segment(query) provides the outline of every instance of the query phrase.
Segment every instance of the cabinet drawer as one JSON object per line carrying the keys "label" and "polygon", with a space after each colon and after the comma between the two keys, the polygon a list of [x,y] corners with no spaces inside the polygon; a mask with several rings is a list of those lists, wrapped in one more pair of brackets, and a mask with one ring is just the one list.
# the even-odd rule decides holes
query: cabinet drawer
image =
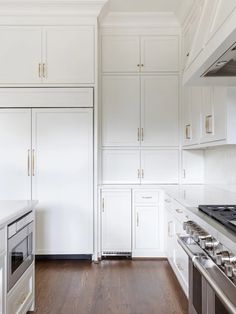
{"label": "cabinet drawer", "polygon": [[5,249],[5,229],[3,228],[4,229],[0,229],[0,254],[5,251],[6,247]]}
{"label": "cabinet drawer", "polygon": [[189,216],[187,211],[186,208],[179,203],[175,201],[173,201],[172,204],[172,212],[176,219],[181,223],[183,223],[185,221],[189,220]]}
{"label": "cabinet drawer", "polygon": [[32,265],[19,281],[13,288],[8,295],[7,302],[7,313],[10,314],[20,314],[27,313],[33,300],[33,271],[33,267]]}
{"label": "cabinet drawer", "polygon": [[155,204],[153,203],[157,204],[158,202],[158,192],[156,191],[134,191],[134,203],[139,204]]}

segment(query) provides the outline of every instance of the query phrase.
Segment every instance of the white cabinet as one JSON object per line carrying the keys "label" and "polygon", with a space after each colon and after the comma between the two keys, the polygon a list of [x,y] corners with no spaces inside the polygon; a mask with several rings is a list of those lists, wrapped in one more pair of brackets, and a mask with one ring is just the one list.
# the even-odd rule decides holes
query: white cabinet
{"label": "white cabinet", "polygon": [[175,240],[175,229],[174,218],[171,214],[168,209],[165,209],[165,247],[167,258],[170,263],[172,267],[174,263],[174,258]]}
{"label": "white cabinet", "polygon": [[44,30],[44,43],[43,68],[44,66],[43,80],[45,83],[88,84],[94,84],[95,54],[94,29],[88,26],[70,27],[66,27],[46,27]]}
{"label": "white cabinet", "polygon": [[118,72],[116,73],[127,72],[131,73],[146,72],[177,72],[179,69],[179,55],[178,36],[168,35],[137,36],[130,35],[102,35],[102,71],[105,73]]}
{"label": "white cabinet", "polygon": [[5,265],[6,255],[7,254],[4,253],[0,254],[0,314],[5,314],[5,301],[6,293],[5,276]]}
{"label": "white cabinet", "polygon": [[102,37],[102,72],[139,72],[140,70],[139,63],[140,65],[140,48],[139,50],[140,43],[139,36],[119,36],[121,35],[115,36],[107,35]]}
{"label": "white cabinet", "polygon": [[208,35],[208,39],[212,39],[210,38],[218,31],[220,27],[222,27],[224,23],[225,23],[236,7],[236,3],[235,0],[226,0],[228,1],[220,0],[215,0],[212,7],[213,9],[213,16],[211,25],[210,30]]}
{"label": "white cabinet", "polygon": [[140,151],[137,149],[104,149],[102,152],[102,178],[103,184],[139,184],[141,176],[140,163]]}
{"label": "white cabinet", "polygon": [[140,146],[140,79],[136,76],[103,76],[102,83],[102,119],[101,123],[102,127],[102,146]]}
{"label": "white cabinet", "polygon": [[102,180],[103,184],[173,184],[178,183],[179,170],[179,151],[174,149],[146,149],[142,150],[134,149],[102,149]]}
{"label": "white cabinet", "polygon": [[174,72],[179,70],[179,57],[178,36],[141,36],[141,72]]}
{"label": "white cabinet", "polygon": [[148,150],[142,150],[141,155],[141,167],[142,183],[147,184],[153,184],[157,183],[164,184],[173,184],[178,183],[179,155],[179,150],[166,150],[150,149]]}
{"label": "white cabinet", "polygon": [[0,199],[7,199],[11,200],[20,199],[31,199],[31,166],[30,162],[31,156],[31,109],[0,109],[0,145],[1,149],[0,164]]}
{"label": "white cabinet", "polygon": [[131,190],[103,190],[101,195],[102,199],[101,205],[102,225],[102,254],[107,255],[112,254],[127,253],[131,253]]}
{"label": "white cabinet", "polygon": [[36,213],[37,228],[36,233],[36,254],[93,254],[93,114],[92,109],[34,109],[33,114],[32,129],[33,133],[32,138],[32,198],[40,200]]}
{"label": "white cabinet", "polygon": [[141,78],[141,144],[143,146],[161,146],[165,147],[172,146],[178,146],[179,133],[178,126],[178,77],[174,76],[145,76]]}
{"label": "white cabinet", "polygon": [[0,27],[0,41],[1,45],[0,56],[0,84],[18,84],[16,83],[25,84],[36,84],[42,82],[39,73],[39,67],[41,63],[41,29],[38,27],[18,27]]}
{"label": "white cabinet", "polygon": [[0,52],[0,65],[1,69],[0,78],[0,84],[5,85],[19,85],[64,84],[94,84],[95,58],[95,41],[94,28],[91,26],[42,27],[16,26],[0,27],[0,40],[2,48]]}
{"label": "white cabinet", "polygon": [[[134,190],[133,194],[133,247],[132,256],[137,257],[152,257],[157,256],[160,250],[160,233],[159,216],[158,193],[157,191],[147,191],[144,196],[142,191]],[[137,196],[140,192],[142,195],[139,197]]]}
{"label": "white cabinet", "polygon": [[198,144],[200,139],[200,119],[201,115],[202,93],[202,88],[198,87],[187,87],[183,89],[182,115],[182,142],[184,146]]}
{"label": "white cabinet", "polygon": [[[178,128],[178,77],[174,76],[145,76],[141,78],[141,101],[140,98],[140,84],[139,77],[135,76],[103,76],[102,106],[102,142],[103,146],[138,146],[147,147],[151,146],[168,147],[178,146],[179,139]],[[141,112],[141,125],[140,122],[140,110]],[[140,100],[141,102],[141,110],[140,107]]]}

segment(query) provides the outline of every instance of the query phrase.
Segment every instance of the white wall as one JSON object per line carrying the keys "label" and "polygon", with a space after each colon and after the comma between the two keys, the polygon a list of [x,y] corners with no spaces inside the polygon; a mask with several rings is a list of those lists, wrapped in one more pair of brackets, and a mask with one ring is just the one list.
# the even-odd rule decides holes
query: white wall
{"label": "white wall", "polygon": [[227,146],[219,147],[212,148],[205,151],[205,184],[211,184],[230,185],[228,188],[231,190],[236,191],[236,144],[231,146]]}

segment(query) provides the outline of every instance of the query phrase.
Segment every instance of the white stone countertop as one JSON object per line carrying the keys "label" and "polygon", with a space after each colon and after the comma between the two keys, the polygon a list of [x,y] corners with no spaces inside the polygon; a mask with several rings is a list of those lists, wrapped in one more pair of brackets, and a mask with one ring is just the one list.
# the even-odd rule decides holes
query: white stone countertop
{"label": "white stone countertop", "polygon": [[3,200],[1,201],[0,202],[0,228],[1,228],[17,219],[26,214],[34,209],[37,203],[37,201],[21,200],[17,201]]}

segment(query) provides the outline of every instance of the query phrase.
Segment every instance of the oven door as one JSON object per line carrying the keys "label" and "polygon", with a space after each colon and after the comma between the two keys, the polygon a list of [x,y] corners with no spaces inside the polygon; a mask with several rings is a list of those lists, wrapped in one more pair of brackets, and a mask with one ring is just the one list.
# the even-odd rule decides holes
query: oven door
{"label": "oven door", "polygon": [[8,240],[8,291],[11,289],[23,274],[32,263],[34,259],[33,250],[33,223],[31,223],[25,227]]}

